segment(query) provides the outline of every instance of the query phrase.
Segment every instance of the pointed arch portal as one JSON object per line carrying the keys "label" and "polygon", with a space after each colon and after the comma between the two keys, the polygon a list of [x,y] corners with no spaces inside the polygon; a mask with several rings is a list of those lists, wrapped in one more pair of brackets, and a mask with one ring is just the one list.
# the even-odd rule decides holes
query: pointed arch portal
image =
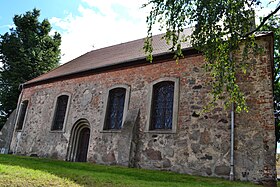
{"label": "pointed arch portal", "polygon": [[71,131],[70,140],[68,148],[67,160],[69,161],[76,162],[86,162],[87,160],[88,147],[89,143],[90,133],[90,126],[88,120],[84,119],[80,119],[74,124]]}

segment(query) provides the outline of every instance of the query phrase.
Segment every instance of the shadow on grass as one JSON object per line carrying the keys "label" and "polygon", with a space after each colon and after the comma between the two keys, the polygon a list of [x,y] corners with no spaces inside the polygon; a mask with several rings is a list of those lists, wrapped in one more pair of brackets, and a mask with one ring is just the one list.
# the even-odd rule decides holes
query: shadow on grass
{"label": "shadow on grass", "polygon": [[173,173],[171,172],[162,172],[149,170],[130,168],[123,167],[117,166],[110,166],[98,165],[90,163],[77,163],[61,161],[46,159],[41,159],[37,158],[20,156],[8,155],[0,155],[0,164],[24,167],[25,168],[36,170],[39,170],[53,174],[61,178],[66,178],[80,185],[91,186],[160,186],[203,186],[207,187],[216,186],[222,187],[235,186],[255,186],[249,183],[233,183],[223,180],[214,178],[200,177],[193,176]]}

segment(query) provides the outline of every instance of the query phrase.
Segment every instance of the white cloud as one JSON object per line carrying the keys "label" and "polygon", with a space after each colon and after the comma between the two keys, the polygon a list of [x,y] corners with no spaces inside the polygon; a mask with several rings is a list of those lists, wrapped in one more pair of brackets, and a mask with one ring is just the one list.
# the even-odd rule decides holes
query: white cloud
{"label": "white cloud", "polygon": [[[269,3],[269,1],[265,0],[263,1],[262,2],[262,3],[260,7],[256,8],[255,12],[256,14],[256,23],[259,24],[260,24],[260,19],[262,16],[262,18],[268,15],[272,12],[274,11],[277,6],[277,1],[276,1]],[[277,12],[277,15],[280,15],[280,12]]]}
{"label": "white cloud", "polygon": [[[150,8],[139,8],[148,0],[105,0],[107,1],[99,0],[80,0],[84,3],[77,6],[80,15],[74,15],[69,12],[65,18],[58,18],[54,17],[50,19],[51,24],[60,30],[62,37],[61,49],[62,53],[61,63],[64,63],[81,55],[91,50],[137,39],[145,37],[147,32],[146,17],[148,15]],[[256,14],[257,18],[256,21],[259,25],[259,18],[268,15],[276,6],[276,2],[272,3],[267,6],[266,0],[264,0],[262,4],[263,8],[256,9]],[[159,28],[159,23],[154,26],[153,34],[156,34],[160,32],[157,28]]]}
{"label": "white cloud", "polygon": [[11,29],[11,28],[15,27],[14,23],[13,25],[0,25],[0,28],[7,28]]}
{"label": "white cloud", "polygon": [[137,39],[146,37],[147,27],[145,22],[148,11],[147,9],[140,9],[141,5],[146,2],[143,0],[129,0],[131,1],[123,0],[106,0],[106,4],[103,0],[81,0],[89,5],[87,7],[80,5],[78,9],[80,16],[69,14],[64,18],[58,18],[54,17],[50,19],[51,24],[62,30],[62,43],[61,48],[63,56],[60,63],[64,63],[85,53],[91,50]]}

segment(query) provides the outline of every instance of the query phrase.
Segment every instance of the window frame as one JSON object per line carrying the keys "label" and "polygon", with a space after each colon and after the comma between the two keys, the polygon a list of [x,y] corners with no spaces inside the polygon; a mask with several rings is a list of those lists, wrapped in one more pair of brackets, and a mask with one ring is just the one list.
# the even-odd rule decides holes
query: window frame
{"label": "window frame", "polygon": [[[68,117],[69,110],[70,110],[71,94],[67,92],[63,92],[56,96],[54,103],[52,114],[52,117],[50,132],[64,132]],[[62,129],[53,129],[55,121],[56,113],[57,109],[58,99],[61,95],[62,96],[64,95],[68,96],[66,111],[65,113],[63,125]]]}
{"label": "window frame", "polygon": [[[162,133],[176,133],[177,129],[178,118],[179,104],[179,78],[173,77],[165,77],[156,80],[150,83],[148,90],[147,113],[147,123],[145,128],[145,132],[149,132],[161,134]],[[173,104],[172,121],[172,128],[170,129],[153,129],[152,124],[152,110],[154,90],[154,86],[162,82],[173,82],[174,84]]]}
{"label": "window frame", "polygon": [[[17,115],[16,120],[15,126],[16,126],[15,130],[19,132],[23,130],[27,117],[28,112],[29,100],[27,99],[25,100],[24,100],[21,102],[20,103],[19,111]],[[21,128],[18,128],[19,125],[18,124],[20,119],[19,119],[21,115],[22,111],[23,103],[26,102],[27,102],[27,104],[24,116],[22,123]]]}
{"label": "window frame", "polygon": [[100,132],[121,132],[122,128],[118,129],[107,129],[107,124],[106,126],[108,112],[109,108],[109,97],[110,91],[115,89],[120,88],[125,89],[126,93],[125,94],[125,99],[124,104],[123,115],[121,127],[123,127],[124,122],[128,111],[130,96],[130,86],[126,84],[116,84],[118,85],[114,85],[110,87],[109,87],[104,95],[104,107],[105,105],[103,112],[101,123],[102,124],[102,128]]}

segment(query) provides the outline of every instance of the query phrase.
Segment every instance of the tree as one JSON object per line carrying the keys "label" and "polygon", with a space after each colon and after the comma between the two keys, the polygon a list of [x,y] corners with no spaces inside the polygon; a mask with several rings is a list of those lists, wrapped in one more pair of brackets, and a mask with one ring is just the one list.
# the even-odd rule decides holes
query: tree
{"label": "tree", "polygon": [[[218,99],[225,98],[225,106],[229,106],[234,103],[237,112],[244,110],[248,111],[244,95],[236,82],[236,72],[241,70],[245,73],[250,64],[248,54],[252,52],[260,52],[258,47],[255,42],[255,33],[263,27],[267,20],[277,13],[280,8],[280,4],[277,5],[275,10],[265,17],[261,23],[257,28],[253,27],[255,18],[254,9],[262,6],[261,0],[210,0],[206,1],[202,0],[149,0],[147,4],[143,5],[144,7],[151,6],[151,10],[149,16],[147,17],[148,33],[144,48],[148,59],[152,62],[152,29],[155,24],[159,23],[161,27],[166,29],[165,40],[172,45],[171,50],[175,52],[175,58],[182,57],[181,43],[189,39],[193,47],[204,54],[206,63],[206,70],[210,71],[213,79],[212,88],[213,99],[208,106],[212,106]],[[242,42],[246,45],[243,50],[243,58],[241,63],[237,63],[232,56],[239,48]],[[193,27],[193,32],[191,36],[184,36],[180,34],[187,25]]]}
{"label": "tree", "polygon": [[59,33],[55,32],[53,36],[50,35],[51,30],[51,26],[48,20],[46,18],[41,22],[39,21],[40,11],[36,9],[31,10],[22,15],[15,15],[13,19],[15,26],[15,28],[10,29],[10,31],[0,36],[0,62],[2,62],[2,66],[0,69],[0,129],[7,118],[16,107],[18,98],[20,93],[19,85],[48,71],[58,66],[60,58],[60,51],[61,37]]}

